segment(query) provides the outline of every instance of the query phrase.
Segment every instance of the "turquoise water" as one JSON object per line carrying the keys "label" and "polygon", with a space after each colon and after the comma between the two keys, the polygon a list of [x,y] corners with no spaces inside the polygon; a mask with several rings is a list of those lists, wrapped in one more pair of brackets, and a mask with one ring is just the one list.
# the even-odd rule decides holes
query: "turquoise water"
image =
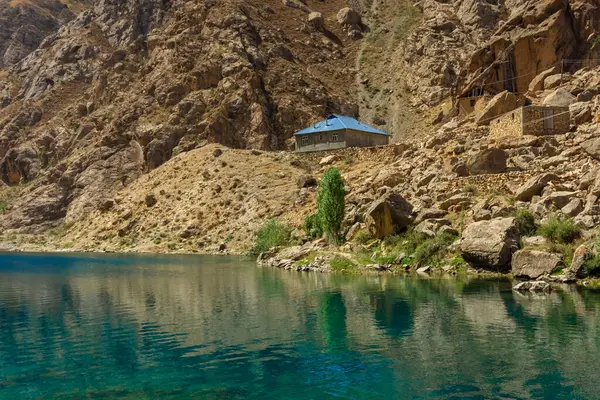
{"label": "turquoise water", "polygon": [[512,292],[510,282],[502,280],[426,279],[383,276],[349,276],[300,273],[258,268],[250,261],[233,258],[159,256],[71,255],[0,255],[0,399],[473,399],[600,399],[600,294],[572,288],[546,296],[523,296]]}

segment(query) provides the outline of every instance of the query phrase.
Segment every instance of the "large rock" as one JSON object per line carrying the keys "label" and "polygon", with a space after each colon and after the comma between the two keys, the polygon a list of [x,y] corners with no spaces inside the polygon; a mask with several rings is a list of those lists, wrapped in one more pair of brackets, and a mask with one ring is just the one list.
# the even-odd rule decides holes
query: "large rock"
{"label": "large rock", "polygon": [[570,105],[569,110],[570,108],[570,114],[571,120],[574,125],[580,125],[591,121],[593,117],[592,113],[592,109],[590,103],[586,102],[578,102]]}
{"label": "large rock", "polygon": [[600,160],[600,138],[593,138],[588,140],[581,143],[581,147],[592,157],[598,160]]}
{"label": "large rock", "polygon": [[356,11],[347,7],[340,10],[337,15],[337,19],[338,23],[344,26],[349,26],[360,25],[362,22],[361,15]]}
{"label": "large rock", "polygon": [[514,110],[520,106],[518,97],[513,92],[504,91],[493,97],[477,117],[475,122],[479,125],[489,125],[491,120],[503,114]]}
{"label": "large rock", "polygon": [[471,175],[494,174],[501,173],[505,171],[507,167],[507,155],[505,151],[500,149],[493,148],[491,149],[484,150],[472,156],[468,161],[468,170]]}
{"label": "large rock", "polygon": [[405,199],[400,195],[396,193],[388,193],[381,198],[373,202],[369,207],[365,213],[365,219],[366,225],[371,234],[379,238],[383,238],[389,236],[410,225],[413,219],[413,206]]}
{"label": "large rock", "polygon": [[319,12],[311,12],[308,16],[308,22],[311,26],[317,30],[323,29],[325,22],[323,15]]}
{"label": "large rock", "polygon": [[510,265],[513,253],[518,250],[520,236],[514,218],[500,218],[487,221],[482,221],[473,223],[467,226],[463,232],[460,243],[460,248],[464,259],[478,267],[495,270],[506,271]]}
{"label": "large rock", "polygon": [[549,69],[544,71],[536,76],[531,82],[529,86],[529,91],[535,92],[536,91],[543,90],[544,88],[544,83],[546,78],[556,73],[558,69],[557,67],[553,67]]}
{"label": "large rock", "polygon": [[543,105],[548,106],[563,107],[567,107],[572,104],[577,102],[577,98],[568,91],[562,88],[559,88],[547,96],[543,101]]}
{"label": "large rock", "polygon": [[560,178],[556,174],[550,173],[546,173],[533,177],[523,184],[517,191],[514,198],[518,201],[524,201],[529,202],[535,196],[541,194],[543,190],[550,182],[556,181]]}
{"label": "large rock", "polygon": [[580,245],[574,252],[572,261],[570,266],[565,272],[565,276],[566,280],[571,281],[575,280],[579,278],[584,278],[588,276],[585,270],[585,264],[588,259],[592,257],[590,250],[586,245]]}
{"label": "large rock", "polygon": [[516,277],[523,277],[532,279],[536,279],[542,276],[550,274],[559,268],[562,263],[562,257],[557,254],[540,251],[530,250],[520,250],[513,255],[512,262],[512,274]]}

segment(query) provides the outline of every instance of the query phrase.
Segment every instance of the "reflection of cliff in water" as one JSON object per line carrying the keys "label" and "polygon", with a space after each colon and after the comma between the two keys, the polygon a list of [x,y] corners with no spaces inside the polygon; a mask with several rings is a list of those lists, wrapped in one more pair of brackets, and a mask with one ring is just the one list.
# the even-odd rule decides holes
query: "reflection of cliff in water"
{"label": "reflection of cliff in water", "polygon": [[[72,261],[42,274],[12,274],[8,280],[0,269],[0,375],[11,376],[9,366],[36,359],[36,367],[18,379],[34,380],[70,366],[77,370],[110,365],[117,372],[111,379],[143,372],[164,374],[208,368],[193,381],[200,386],[216,382],[259,379],[276,386],[279,372],[287,370],[304,377],[318,370],[323,381],[318,382],[343,395],[351,395],[350,375],[373,368],[373,363],[383,363],[389,367],[381,378],[393,381],[398,393],[414,394],[422,387],[430,388],[430,396],[443,397],[452,394],[466,397],[495,392],[498,397],[509,394],[526,398],[555,396],[564,398],[589,395],[599,365],[599,344],[600,295],[572,288],[545,296],[514,294],[508,281],[403,278],[390,276],[360,276],[306,274],[255,268],[253,264],[216,258],[210,267],[202,266],[191,258],[172,263],[87,265]],[[221,376],[209,366],[228,364],[228,376]],[[448,381],[465,383],[448,385]]]}

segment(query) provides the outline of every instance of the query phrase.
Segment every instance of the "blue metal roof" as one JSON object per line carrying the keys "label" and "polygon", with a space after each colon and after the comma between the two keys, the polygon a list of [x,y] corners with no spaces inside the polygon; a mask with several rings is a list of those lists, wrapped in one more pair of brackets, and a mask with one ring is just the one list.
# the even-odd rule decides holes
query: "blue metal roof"
{"label": "blue metal roof", "polygon": [[390,134],[363,123],[351,117],[333,114],[325,120],[318,123],[313,126],[304,129],[295,133],[295,135],[301,135],[313,133],[334,131],[348,129],[383,135],[391,136]]}

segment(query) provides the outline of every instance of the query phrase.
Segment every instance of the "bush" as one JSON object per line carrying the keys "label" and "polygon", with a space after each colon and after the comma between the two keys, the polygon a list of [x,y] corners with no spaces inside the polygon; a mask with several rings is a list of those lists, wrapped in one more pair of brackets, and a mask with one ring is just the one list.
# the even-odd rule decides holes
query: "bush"
{"label": "bush", "polygon": [[357,268],[357,265],[353,262],[347,258],[343,257],[335,257],[329,261],[329,264],[333,270],[338,271],[342,271],[353,270]]}
{"label": "bush", "polygon": [[536,233],[537,229],[534,217],[532,213],[529,210],[521,209],[517,211],[515,218],[515,222],[521,236],[532,236]]}
{"label": "bush", "polygon": [[575,224],[571,218],[565,217],[559,217],[552,215],[548,217],[547,222],[541,225],[538,230],[539,234],[555,243],[566,244],[572,243],[576,239],[580,237],[581,229]]}
{"label": "bush", "polygon": [[593,253],[587,260],[586,258],[583,268],[586,273],[591,276],[598,276],[600,273],[600,231],[596,235],[594,246]]}
{"label": "bush", "polygon": [[307,235],[313,238],[319,238],[323,236],[323,231],[321,223],[318,214],[313,214],[305,217],[303,229]]}
{"label": "bush", "polygon": [[317,203],[318,209],[317,214],[323,231],[331,242],[335,243],[339,242],[342,221],[344,217],[345,199],[346,192],[343,180],[339,170],[335,168],[330,168],[325,173],[320,183],[317,195]]}
{"label": "bush", "polygon": [[3,214],[4,212],[4,211],[8,205],[8,201],[6,200],[0,200],[0,214]]}
{"label": "bush", "polygon": [[371,234],[371,233],[365,230],[361,230],[355,235],[354,240],[355,242],[362,245],[365,245],[371,242],[374,238]]}
{"label": "bush", "polygon": [[435,237],[435,238],[428,239],[419,245],[416,249],[414,255],[414,262],[416,266],[423,266],[435,262],[441,261],[446,254],[448,247],[456,240],[456,236],[445,233]]}
{"label": "bush", "polygon": [[264,224],[257,233],[254,240],[254,245],[251,251],[251,254],[256,256],[274,247],[280,246],[284,246],[290,243],[291,229],[275,219],[271,218]]}

